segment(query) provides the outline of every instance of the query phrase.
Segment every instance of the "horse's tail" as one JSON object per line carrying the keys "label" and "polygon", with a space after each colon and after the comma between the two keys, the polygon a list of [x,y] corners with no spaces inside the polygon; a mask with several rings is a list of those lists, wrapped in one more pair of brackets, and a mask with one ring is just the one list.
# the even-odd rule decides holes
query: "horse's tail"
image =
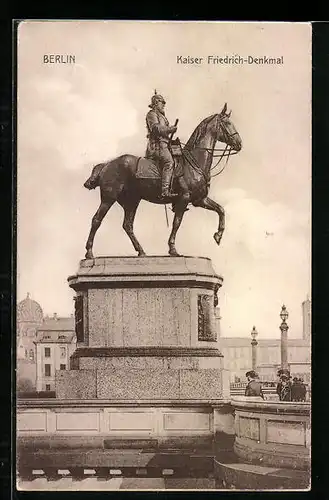
{"label": "horse's tail", "polygon": [[106,164],[107,163],[102,163],[95,165],[90,176],[86,181],[83,186],[89,190],[94,189],[98,186],[99,186],[99,176],[103,168]]}

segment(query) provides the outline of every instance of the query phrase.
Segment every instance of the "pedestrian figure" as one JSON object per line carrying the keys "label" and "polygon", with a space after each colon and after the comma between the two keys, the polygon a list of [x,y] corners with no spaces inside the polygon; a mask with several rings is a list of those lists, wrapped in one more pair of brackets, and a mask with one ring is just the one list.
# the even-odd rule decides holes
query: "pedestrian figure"
{"label": "pedestrian figure", "polygon": [[307,393],[306,386],[302,378],[299,379],[300,387],[300,400],[301,402],[305,402],[306,400],[306,391]]}
{"label": "pedestrian figure", "polygon": [[254,371],[247,371],[246,375],[248,382],[248,383],[245,390],[245,396],[262,397],[260,398],[264,399],[261,382],[258,379],[258,374]]}
{"label": "pedestrian figure", "polygon": [[301,380],[294,376],[293,381],[291,388],[291,400],[297,402],[301,401],[302,399],[302,389],[303,391],[302,385],[300,381]]}
{"label": "pedestrian figure", "polygon": [[286,374],[282,374],[280,378],[280,383],[279,381],[277,392],[278,392],[280,401],[290,401],[292,400],[291,395],[291,389],[292,385],[290,381],[290,377]]}
{"label": "pedestrian figure", "polygon": [[[280,402],[282,399],[282,390],[286,380],[291,378],[290,373],[291,372],[287,369],[279,369],[277,373],[278,378],[279,376],[279,381],[277,385],[276,391],[279,397]],[[288,389],[285,389],[285,393],[287,390]]]}

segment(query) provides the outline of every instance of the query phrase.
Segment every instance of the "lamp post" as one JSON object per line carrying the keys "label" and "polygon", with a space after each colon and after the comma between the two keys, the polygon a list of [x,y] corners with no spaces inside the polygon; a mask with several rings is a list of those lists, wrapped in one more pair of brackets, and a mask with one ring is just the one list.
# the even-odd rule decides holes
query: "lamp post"
{"label": "lamp post", "polygon": [[256,371],[257,367],[257,347],[258,343],[256,339],[256,338],[258,335],[258,333],[254,325],[253,328],[251,332],[252,342],[251,340],[252,352],[252,370],[255,371]]}
{"label": "lamp post", "polygon": [[285,305],[283,305],[281,310],[280,317],[282,321],[280,326],[281,334],[281,369],[289,370],[288,359],[288,330],[289,328],[286,321],[287,320],[289,315]]}

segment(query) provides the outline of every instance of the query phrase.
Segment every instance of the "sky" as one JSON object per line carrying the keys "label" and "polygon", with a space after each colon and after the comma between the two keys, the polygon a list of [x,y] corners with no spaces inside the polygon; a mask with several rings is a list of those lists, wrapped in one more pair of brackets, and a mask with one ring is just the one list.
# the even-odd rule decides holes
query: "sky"
{"label": "sky", "polygon": [[[115,21],[27,21],[21,23],[18,30],[17,131],[17,299],[22,300],[28,294],[40,304],[45,314],[71,315],[74,293],[68,286],[67,277],[75,273],[84,254],[91,219],[99,205],[99,189],[88,191],[83,186],[94,165],[125,153],[144,155],[146,144],[145,116],[155,87],[167,100],[166,114],[171,124],[179,117],[178,136],[185,143],[202,119],[221,110],[225,102],[232,111],[231,119],[243,140],[242,151],[231,158],[224,172],[212,180],[209,196],[222,205],[226,215],[226,227],[220,246],[216,246],[213,236],[218,224],[217,214],[193,207],[187,212],[177,235],[176,248],[180,254],[210,257],[215,271],[225,279],[219,294],[221,313],[221,335],[226,336],[249,336],[254,324],[261,338],[280,337],[280,311],[283,303],[288,307],[291,337],[302,337],[301,303],[311,292],[311,28],[307,23],[255,23]],[[135,234],[149,255],[166,255],[169,232],[166,223],[164,208],[142,201],[135,219]],[[95,238],[94,255],[136,255],[132,245],[122,228],[123,210],[115,204],[108,213]],[[283,57],[283,65],[216,64],[185,65],[177,63],[177,56],[204,57],[208,56]],[[75,64],[44,64],[44,54],[70,54],[75,56]]]}

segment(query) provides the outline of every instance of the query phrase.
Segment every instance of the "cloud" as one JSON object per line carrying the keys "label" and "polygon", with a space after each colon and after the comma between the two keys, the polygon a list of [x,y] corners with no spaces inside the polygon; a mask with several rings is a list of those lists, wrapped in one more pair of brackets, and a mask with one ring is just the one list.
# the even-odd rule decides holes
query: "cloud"
{"label": "cloud", "polygon": [[81,94],[74,92],[74,83],[69,84],[65,79],[51,77],[33,78],[29,84],[31,96],[36,92],[39,100],[26,101],[19,115],[19,133],[20,147],[32,150],[54,150],[61,155],[61,166],[68,169],[78,169],[87,164],[93,165],[101,161],[105,161],[118,154],[117,147],[123,132],[128,137],[137,131],[136,112],[129,100],[125,96],[120,75],[115,75],[106,73],[99,75],[101,83],[97,87],[97,93],[93,84],[87,82],[93,77],[82,72],[85,79],[84,86],[88,90]]}
{"label": "cloud", "polygon": [[[301,323],[300,306],[309,290],[310,271],[309,242],[306,236],[307,220],[302,225],[302,217],[283,204],[277,203],[265,204],[257,200],[242,196],[241,192],[233,191],[233,196],[225,206],[227,217],[227,228],[223,241],[223,252],[225,256],[221,266],[227,279],[223,290],[225,297],[223,307],[223,331],[235,335],[242,335],[257,322],[264,336],[274,336],[279,333],[275,326],[278,321],[278,316],[283,300],[291,310],[291,333],[298,337],[301,333]],[[239,304],[238,310],[235,304]]]}

